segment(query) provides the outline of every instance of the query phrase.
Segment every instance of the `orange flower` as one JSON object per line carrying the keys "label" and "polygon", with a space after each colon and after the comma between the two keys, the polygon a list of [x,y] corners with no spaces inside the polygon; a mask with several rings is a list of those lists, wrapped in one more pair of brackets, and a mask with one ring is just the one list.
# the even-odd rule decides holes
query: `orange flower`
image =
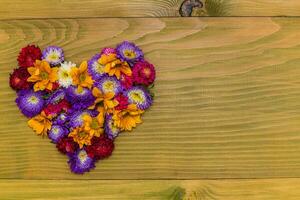
{"label": "orange flower", "polygon": [[86,87],[90,89],[91,89],[92,85],[93,85],[93,81],[92,77],[88,74],[87,65],[87,61],[83,61],[79,67],[80,68],[74,67],[72,67],[71,72],[71,76],[73,80],[73,84],[78,86],[78,92],[82,92],[83,89],[81,88]]}
{"label": "orange flower", "polygon": [[128,105],[127,109],[123,110],[116,110],[114,111],[112,119],[114,120],[114,125],[122,130],[131,131],[138,123],[142,123],[141,116],[141,115],[143,112],[143,111],[138,109],[135,104],[131,104],[129,105]]}
{"label": "orange flower", "polygon": [[109,76],[113,76],[114,75],[118,78],[116,79],[120,79],[121,75],[121,73],[126,75],[131,77],[132,73],[131,69],[127,62],[122,62],[119,58],[118,60],[116,54],[107,54],[109,55],[103,54],[98,61],[100,64],[105,66],[104,69],[105,72],[109,74]]}
{"label": "orange flower", "polygon": [[36,60],[34,64],[34,67],[30,67],[27,69],[31,76],[26,80],[29,82],[35,82],[34,87],[34,91],[43,90],[47,89],[52,91],[53,83],[57,81],[58,78],[57,75],[58,68],[57,67],[51,68],[48,62],[43,60],[44,61]]}
{"label": "orange flower", "polygon": [[50,119],[46,115],[43,111],[41,114],[36,116],[32,118],[28,121],[28,126],[32,128],[36,133],[37,135],[41,135],[43,136],[47,135],[47,131],[51,129],[52,124]]}
{"label": "orange flower", "polygon": [[101,134],[103,134],[104,114],[100,112],[97,116],[93,118],[89,115],[84,115],[83,118],[84,130],[88,132],[94,136],[99,137],[100,137]]}
{"label": "orange flower", "polygon": [[118,103],[114,98],[114,94],[113,92],[103,93],[97,88],[95,86],[92,91],[93,96],[97,98],[96,99],[93,105],[88,108],[90,109],[94,109],[98,103],[103,102],[104,109],[108,112],[112,112],[112,110],[116,105],[117,107]]}
{"label": "orange flower", "polygon": [[90,132],[85,130],[84,127],[78,127],[74,129],[73,130],[68,136],[73,138],[73,139],[77,144],[78,142],[79,147],[81,148],[85,145],[91,145],[91,140],[93,136],[94,135]]}

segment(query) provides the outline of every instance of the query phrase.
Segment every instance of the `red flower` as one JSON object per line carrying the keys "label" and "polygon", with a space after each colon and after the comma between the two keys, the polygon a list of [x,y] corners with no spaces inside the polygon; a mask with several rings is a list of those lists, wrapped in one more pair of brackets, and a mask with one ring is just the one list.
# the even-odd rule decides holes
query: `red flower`
{"label": "red flower", "polygon": [[96,160],[103,159],[108,157],[111,155],[114,148],[114,144],[112,139],[110,139],[103,135],[104,136],[98,137],[93,137],[92,139],[92,143],[91,145],[86,147],[86,149],[85,149],[89,157],[90,157]]}
{"label": "red flower", "polygon": [[15,68],[12,74],[10,74],[10,85],[12,89],[17,90],[25,89],[29,89],[33,84],[29,82],[27,82],[27,80],[30,76],[29,71],[28,73],[27,68],[17,68],[16,70]]}
{"label": "red flower", "polygon": [[40,60],[42,56],[42,52],[41,52],[40,48],[33,45],[29,45],[25,47],[21,49],[21,50],[18,57],[18,62],[20,67],[29,67],[33,66],[33,65],[36,60]]}
{"label": "red flower", "polygon": [[60,86],[58,82],[54,82],[52,86],[52,89],[51,90],[47,89],[46,88],[46,92],[50,92],[50,94],[53,90],[54,91],[60,87]]}
{"label": "red flower", "polygon": [[128,97],[127,97],[122,94],[118,94],[115,98],[118,102],[118,105],[114,108],[117,110],[121,110],[126,109],[129,103],[128,102]]}
{"label": "red flower", "polygon": [[62,153],[65,154],[69,153],[73,153],[76,152],[76,151],[79,147],[77,143],[75,143],[71,137],[63,137],[65,138],[61,138],[56,145],[57,149]]}
{"label": "red flower", "polygon": [[148,86],[152,84],[154,82],[155,78],[156,75],[154,66],[146,61],[139,61],[134,65],[132,73],[133,79],[134,82],[138,84],[144,84],[142,85]]}
{"label": "red flower", "polygon": [[132,87],[133,83],[132,76],[128,76],[124,74],[121,74],[121,76],[120,80],[122,85],[125,89],[130,89],[128,88]]}
{"label": "red flower", "polygon": [[55,115],[63,111],[67,111],[70,107],[70,105],[64,98],[63,100],[56,104],[49,104],[42,110],[44,111],[46,115],[50,115],[55,114]]}

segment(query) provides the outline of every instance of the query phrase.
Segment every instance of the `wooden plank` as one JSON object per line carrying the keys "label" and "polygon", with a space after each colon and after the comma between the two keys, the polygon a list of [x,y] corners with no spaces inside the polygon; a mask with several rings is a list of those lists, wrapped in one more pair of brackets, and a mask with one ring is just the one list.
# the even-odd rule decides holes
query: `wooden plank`
{"label": "wooden plank", "polygon": [[217,200],[281,200],[298,200],[300,197],[300,179],[279,179],[263,180],[257,179],[255,180],[187,180],[183,181],[179,180],[164,180],[116,181],[107,180],[103,181],[81,180],[76,181],[62,180],[0,180],[0,198],[7,200],[23,200],[30,199],[35,200],[39,199],[48,200],[99,200],[117,199],[128,200]]}
{"label": "wooden plank", "polygon": [[[172,178],[181,179],[224,178],[300,177],[300,128],[299,124],[300,116],[300,18],[210,18],[142,19],[85,19],[4,21],[0,22],[0,136],[0,178],[26,178],[43,179],[47,178],[68,179],[147,179]],[[157,68],[156,96],[154,105],[143,117],[145,123],[141,125],[131,134],[122,134],[116,141],[116,149],[112,157],[98,164],[96,170],[83,176],[74,175],[69,172],[65,156],[60,155],[49,141],[36,136],[26,124],[26,119],[19,112],[14,102],[15,92],[8,87],[8,75],[17,64],[16,57],[20,48],[28,43],[35,43],[43,47],[50,44],[62,46],[65,50],[67,59],[78,63],[98,52],[102,47],[114,45],[124,40],[135,41],[146,52],[146,58],[153,62]]]}
{"label": "wooden plank", "polygon": [[[108,0],[100,0],[96,1],[92,0],[87,0],[83,1],[77,0],[50,0],[46,1],[32,0],[1,0],[0,15],[0,19],[19,19],[42,18],[70,18],[105,17],[176,17],[180,16],[180,8],[184,1],[185,0],[137,0],[133,1],[123,0],[114,1]],[[297,0],[275,0],[277,1],[269,0],[198,0],[203,2],[204,7],[194,7],[189,13],[193,16],[300,16],[300,2]]]}

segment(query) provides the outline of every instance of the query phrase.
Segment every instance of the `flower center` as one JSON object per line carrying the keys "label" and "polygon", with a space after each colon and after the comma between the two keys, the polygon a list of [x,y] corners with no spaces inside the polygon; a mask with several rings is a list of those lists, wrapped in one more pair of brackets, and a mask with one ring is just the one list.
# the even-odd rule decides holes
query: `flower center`
{"label": "flower center", "polygon": [[33,104],[39,103],[38,102],[38,98],[34,96],[32,96],[29,98],[29,102]]}
{"label": "flower center", "polygon": [[143,99],[142,95],[136,92],[132,92],[130,95],[132,99],[136,102],[143,102]]}
{"label": "flower center", "polygon": [[135,52],[130,50],[125,50],[124,53],[125,57],[132,59],[135,58]]}
{"label": "flower center", "polygon": [[84,82],[86,78],[86,75],[84,74],[80,74],[79,78],[80,82]]}
{"label": "flower center", "polygon": [[80,151],[78,155],[79,158],[81,162],[84,162],[87,158],[87,153],[84,151]]}
{"label": "flower center", "polygon": [[96,118],[93,118],[91,124],[91,128],[94,129],[99,129],[100,127],[100,126]]}
{"label": "flower center", "polygon": [[48,79],[49,75],[48,73],[43,71],[43,72],[40,73],[40,76],[43,80]]}
{"label": "flower center", "polygon": [[97,63],[95,67],[95,71],[100,74],[103,74],[104,72],[103,66],[98,63]]}
{"label": "flower center", "polygon": [[54,135],[57,135],[59,133],[59,129],[57,128],[53,128],[52,132],[53,132]]}
{"label": "flower center", "polygon": [[108,81],[104,83],[104,86],[105,90],[112,91],[114,88],[114,83],[112,81]]}
{"label": "flower center", "polygon": [[151,73],[151,70],[149,68],[145,68],[144,67],[143,72],[146,77],[149,77]]}
{"label": "flower center", "polygon": [[81,138],[82,138],[88,135],[87,134],[87,133],[83,131],[79,131],[81,132],[78,132],[78,136]]}
{"label": "flower center", "polygon": [[62,74],[62,78],[68,78],[69,76],[68,72],[64,71]]}
{"label": "flower center", "polygon": [[51,60],[56,60],[60,57],[58,55],[53,53],[54,54],[50,54],[49,57]]}

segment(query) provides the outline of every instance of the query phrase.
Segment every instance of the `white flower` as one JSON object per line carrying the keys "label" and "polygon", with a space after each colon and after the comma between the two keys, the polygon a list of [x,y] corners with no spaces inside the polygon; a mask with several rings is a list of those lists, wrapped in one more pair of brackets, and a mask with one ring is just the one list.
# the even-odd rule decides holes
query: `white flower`
{"label": "white flower", "polygon": [[73,81],[71,75],[71,71],[72,67],[76,67],[76,63],[75,65],[74,63],[65,61],[66,62],[61,63],[61,66],[58,71],[58,79],[59,85],[66,88],[71,85],[72,85]]}

